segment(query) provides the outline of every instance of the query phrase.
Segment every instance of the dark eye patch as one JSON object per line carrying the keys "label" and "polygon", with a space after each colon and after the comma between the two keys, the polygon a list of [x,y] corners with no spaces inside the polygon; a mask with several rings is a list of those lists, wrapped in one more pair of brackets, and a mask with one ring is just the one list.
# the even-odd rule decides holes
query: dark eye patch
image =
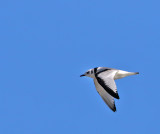
{"label": "dark eye patch", "polygon": [[89,72],[86,73],[89,74]]}
{"label": "dark eye patch", "polygon": [[93,70],[91,70],[91,75],[93,72]]}

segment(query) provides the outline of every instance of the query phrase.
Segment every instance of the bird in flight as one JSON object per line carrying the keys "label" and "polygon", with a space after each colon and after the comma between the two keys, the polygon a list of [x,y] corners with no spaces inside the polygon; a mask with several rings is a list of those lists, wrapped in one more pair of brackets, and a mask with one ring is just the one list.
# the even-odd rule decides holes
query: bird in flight
{"label": "bird in flight", "polygon": [[115,112],[116,110],[116,108],[114,98],[118,99],[120,98],[118,94],[116,85],[114,80],[123,78],[127,76],[139,74],[139,72],[130,72],[116,69],[105,67],[97,67],[89,70],[85,73],[81,75],[79,77],[86,76],[93,78],[95,86],[97,91],[100,95],[104,101],[108,106],[111,110]]}

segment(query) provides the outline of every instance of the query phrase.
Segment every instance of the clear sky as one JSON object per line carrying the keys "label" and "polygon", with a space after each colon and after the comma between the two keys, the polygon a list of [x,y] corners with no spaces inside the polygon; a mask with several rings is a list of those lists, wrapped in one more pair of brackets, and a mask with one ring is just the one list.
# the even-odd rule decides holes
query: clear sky
{"label": "clear sky", "polygon": [[[112,1],[104,0],[44,0],[4,0],[0,2],[0,133],[5,134],[101,134],[159,134],[160,116],[160,90],[159,86],[160,50],[160,1],[156,0],[136,0],[132,1],[124,0],[116,0]],[[79,76],[87,70],[98,66],[114,68],[141,73],[138,75],[129,77],[116,81],[120,99],[116,101],[117,112],[112,112],[104,103],[96,90],[92,79],[86,77],[80,78]]]}

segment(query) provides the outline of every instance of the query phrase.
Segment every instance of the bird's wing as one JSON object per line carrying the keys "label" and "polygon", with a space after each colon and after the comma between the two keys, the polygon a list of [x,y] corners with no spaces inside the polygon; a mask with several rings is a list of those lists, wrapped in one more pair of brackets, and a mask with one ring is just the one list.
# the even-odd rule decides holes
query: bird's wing
{"label": "bird's wing", "polygon": [[105,89],[98,83],[96,78],[95,77],[94,82],[95,86],[97,91],[100,95],[104,101],[109,107],[111,110],[115,112],[116,110],[115,102],[113,97],[109,94],[105,91],[107,90],[103,90]]}
{"label": "bird's wing", "polygon": [[119,99],[119,95],[118,94],[116,85],[114,79],[114,77],[117,71],[115,70],[109,70],[111,69],[102,71],[96,73],[95,76],[98,82],[109,94],[115,98]]}

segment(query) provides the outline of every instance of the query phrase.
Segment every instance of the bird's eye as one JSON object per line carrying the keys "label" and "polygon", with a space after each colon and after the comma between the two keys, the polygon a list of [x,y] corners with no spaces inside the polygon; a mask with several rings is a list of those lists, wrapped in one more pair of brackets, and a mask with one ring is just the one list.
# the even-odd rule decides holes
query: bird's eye
{"label": "bird's eye", "polygon": [[89,72],[86,73],[89,74]]}
{"label": "bird's eye", "polygon": [[93,72],[93,70],[91,70],[91,75]]}

